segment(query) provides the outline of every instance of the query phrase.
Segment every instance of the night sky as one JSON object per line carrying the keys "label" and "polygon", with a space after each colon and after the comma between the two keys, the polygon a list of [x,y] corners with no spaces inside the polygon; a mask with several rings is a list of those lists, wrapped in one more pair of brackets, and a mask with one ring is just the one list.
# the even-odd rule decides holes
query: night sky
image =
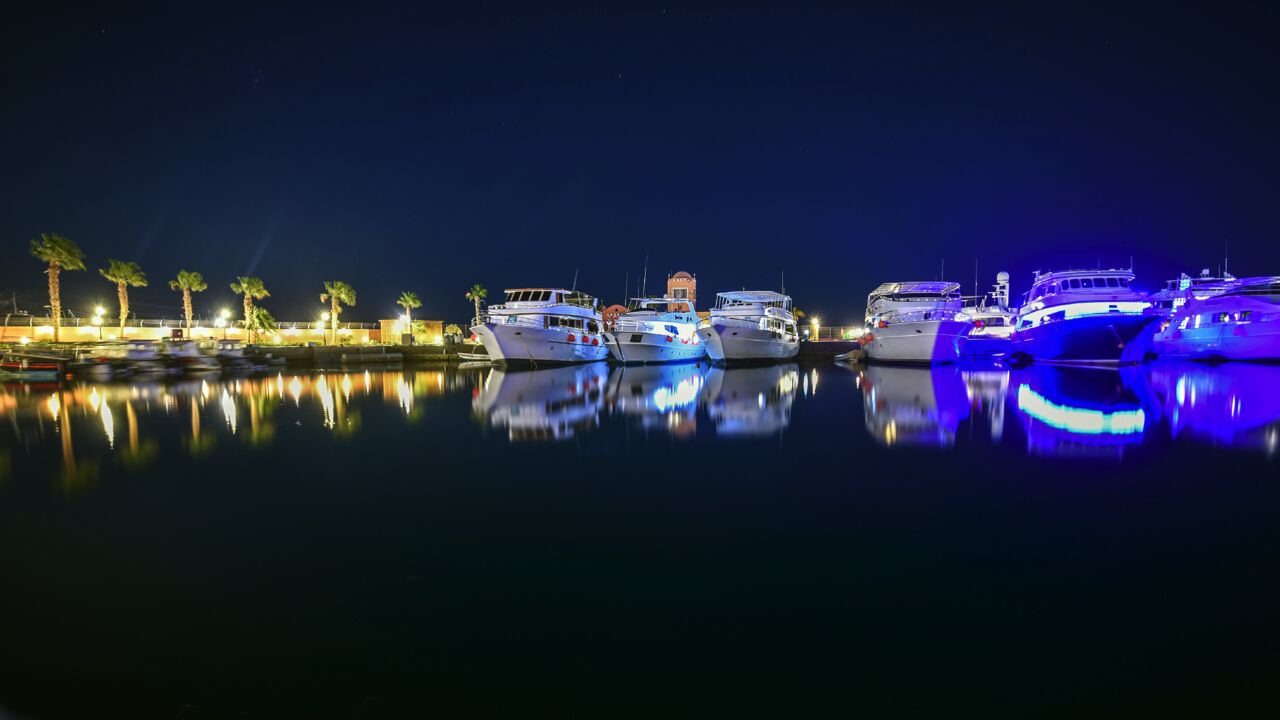
{"label": "night sky", "polygon": [[151,9],[45,1],[6,3],[0,16],[0,297],[16,290],[20,307],[37,312],[47,301],[40,264],[26,253],[29,240],[42,231],[64,233],[85,248],[91,272],[64,275],[64,304],[79,313],[114,301],[113,288],[95,272],[111,257],[140,262],[153,282],[132,296],[139,314],[179,316],[179,299],[166,285],[180,267],[203,272],[212,289],[197,298],[197,312],[238,306],[226,285],[237,274],[260,274],[273,294],[266,304],[280,319],[312,319],[326,278],[352,282],[360,301],[343,319],[392,317],[400,290],[416,290],[425,302],[417,316],[461,321],[470,316],[467,287],[571,285],[616,303],[648,258],[651,293],[672,270],[695,272],[705,303],[717,289],[777,288],[781,271],[798,305],[830,322],[859,320],[867,293],[881,281],[935,278],[945,258],[948,277],[971,289],[977,260],[983,290],[1005,268],[1021,293],[1035,269],[1136,263],[1141,284],[1152,289],[1177,273],[1219,266],[1227,241],[1236,274],[1280,274],[1276,17],[1258,10],[1142,8],[1084,11],[1072,4],[993,10],[901,3],[843,3],[808,9],[631,2],[620,8],[535,9],[534,3],[399,4],[171,3]]}

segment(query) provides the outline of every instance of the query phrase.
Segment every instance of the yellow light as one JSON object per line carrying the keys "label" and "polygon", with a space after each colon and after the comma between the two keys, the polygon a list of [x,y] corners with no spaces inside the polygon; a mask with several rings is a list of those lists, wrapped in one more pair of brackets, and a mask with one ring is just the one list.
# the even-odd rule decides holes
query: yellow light
{"label": "yellow light", "polygon": [[60,409],[60,401],[57,394],[51,394],[47,402],[47,406],[52,417],[56,420]]}
{"label": "yellow light", "polygon": [[323,312],[321,316],[321,320],[323,321],[327,321],[329,320],[331,316],[329,312]]}
{"label": "yellow light", "polygon": [[94,314],[99,316],[104,315],[106,311],[101,305],[95,307]]}
{"label": "yellow light", "polygon": [[219,315],[219,319],[226,321],[231,315],[230,311],[224,308],[220,311]]}
{"label": "yellow light", "polygon": [[24,345],[29,344],[32,340],[28,337],[24,336],[19,339],[20,344]]}
{"label": "yellow light", "polygon": [[52,335],[54,330],[52,326],[39,326],[35,329],[37,334],[45,334]]}

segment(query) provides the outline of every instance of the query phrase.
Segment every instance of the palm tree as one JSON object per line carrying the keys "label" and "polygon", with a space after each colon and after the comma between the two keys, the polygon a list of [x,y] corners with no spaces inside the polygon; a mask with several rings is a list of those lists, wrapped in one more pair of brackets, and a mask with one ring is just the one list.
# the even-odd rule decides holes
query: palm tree
{"label": "palm tree", "polygon": [[244,322],[247,331],[248,330],[254,305],[252,301],[270,296],[262,280],[255,277],[240,277],[230,285],[230,289],[235,293],[243,296]]}
{"label": "palm tree", "polygon": [[274,333],[276,330],[276,321],[273,315],[269,311],[262,307],[250,307],[246,322],[246,328],[250,345],[254,342],[258,334],[263,333]]}
{"label": "palm tree", "polygon": [[128,287],[146,287],[148,282],[144,273],[136,262],[127,262],[109,258],[109,266],[98,271],[106,279],[116,284],[117,288],[121,337],[124,335],[125,322],[129,312]]}
{"label": "palm tree", "polygon": [[475,313],[475,321],[479,323],[480,313],[480,304],[483,299],[487,297],[487,290],[481,285],[477,283],[472,286],[466,294],[466,298],[473,301]]}
{"label": "palm tree", "polygon": [[61,324],[61,307],[59,273],[63,270],[85,270],[84,254],[75,242],[57,234],[48,234],[42,233],[40,237],[30,241],[30,251],[32,255],[47,264],[48,287],[55,342],[59,340]]}
{"label": "palm tree", "polygon": [[405,308],[405,314],[411,327],[411,310],[421,307],[422,303],[416,293],[405,291],[401,295],[397,302],[397,304]]}
{"label": "palm tree", "polygon": [[203,278],[201,273],[180,270],[176,279],[169,282],[171,290],[182,290],[183,296],[183,306],[187,330],[189,334],[192,327],[193,310],[192,303],[192,293],[207,290],[207,285]]}
{"label": "palm tree", "polygon": [[356,303],[356,292],[348,283],[341,281],[324,281],[325,293],[320,294],[320,302],[331,302],[331,310],[330,314],[333,337],[333,343],[337,344],[338,319],[343,304],[353,307]]}

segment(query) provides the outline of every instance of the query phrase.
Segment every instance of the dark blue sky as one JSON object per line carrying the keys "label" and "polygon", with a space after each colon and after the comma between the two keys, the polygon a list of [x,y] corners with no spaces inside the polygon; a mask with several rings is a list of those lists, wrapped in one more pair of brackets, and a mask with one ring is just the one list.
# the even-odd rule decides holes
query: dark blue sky
{"label": "dark blue sky", "polygon": [[[781,270],[798,304],[830,321],[858,319],[868,291],[880,281],[934,277],[944,257],[950,278],[971,286],[976,257],[984,289],[997,269],[1011,270],[1019,293],[1035,268],[1126,264],[1132,254],[1144,285],[1219,262],[1229,239],[1233,270],[1248,274],[1280,273],[1276,17],[1255,10],[1143,8],[1084,10],[1074,3],[998,10],[897,3],[735,7],[630,3],[621,8],[540,9],[495,3],[301,5],[190,3],[136,9],[57,2],[9,2],[0,14],[0,159],[0,294],[14,288],[29,310],[44,305],[42,271],[25,246],[40,231],[58,231],[80,242],[95,269],[112,256],[139,261],[153,284],[134,295],[139,312],[178,315],[178,301],[163,283],[181,267],[202,271],[212,286],[197,310],[235,304],[225,286],[235,274],[258,273],[273,292],[268,305],[281,319],[318,314],[321,280],[345,279],[360,292],[349,320],[390,316],[400,290],[415,289],[425,302],[421,315],[459,321],[469,316],[467,286],[568,285],[579,267],[579,287],[615,302],[648,253],[652,291],[668,270],[697,272],[702,294],[743,287],[776,288]],[[64,302],[79,311],[113,297],[111,287],[94,272],[66,276]]]}

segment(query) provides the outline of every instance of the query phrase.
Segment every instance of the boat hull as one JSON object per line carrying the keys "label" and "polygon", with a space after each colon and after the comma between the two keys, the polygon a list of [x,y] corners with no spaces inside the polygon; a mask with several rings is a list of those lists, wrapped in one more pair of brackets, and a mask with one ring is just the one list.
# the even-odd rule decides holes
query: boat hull
{"label": "boat hull", "polygon": [[1152,349],[1159,357],[1167,359],[1210,360],[1221,359],[1228,360],[1267,361],[1280,360],[1280,322],[1262,322],[1216,325],[1212,327],[1180,330],[1172,326],[1157,334]]}
{"label": "boat hull", "polygon": [[695,342],[663,334],[654,333],[607,332],[602,335],[614,361],[626,364],[647,364],[689,362],[701,359],[706,354],[706,348],[700,338]]}
{"label": "boat hull", "polygon": [[557,328],[538,328],[525,325],[509,325],[486,323],[471,327],[471,332],[479,338],[493,363],[501,365],[548,364],[569,364],[601,361],[608,357],[608,349],[600,337],[565,332]]}
{"label": "boat hull", "polygon": [[935,320],[892,324],[872,330],[870,341],[864,344],[868,359],[875,362],[892,362],[937,364],[954,362],[958,359],[960,339],[973,327],[970,323],[950,320]]}
{"label": "boat hull", "polygon": [[705,346],[708,358],[715,363],[754,363],[773,362],[791,359],[798,355],[799,341],[790,342],[784,341],[771,331],[750,327],[727,324],[715,324],[698,329],[697,334]]}
{"label": "boat hull", "polygon": [[1011,337],[1010,349],[1014,356],[1042,363],[1086,365],[1111,365],[1134,364],[1142,361],[1151,348],[1153,336],[1160,318],[1153,314],[1138,315],[1128,314],[1103,314],[1066,319],[1017,330]]}

